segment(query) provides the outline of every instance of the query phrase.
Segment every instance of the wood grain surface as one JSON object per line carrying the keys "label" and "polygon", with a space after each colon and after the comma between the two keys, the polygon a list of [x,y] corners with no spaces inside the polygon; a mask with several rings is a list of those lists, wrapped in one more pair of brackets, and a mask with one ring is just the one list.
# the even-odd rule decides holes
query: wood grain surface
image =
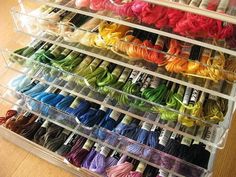
{"label": "wood grain surface", "polygon": [[[0,138],[0,177],[56,177],[71,177],[74,176],[57,167],[41,159],[30,154],[24,150],[10,143],[6,140]],[[214,172],[213,177],[236,177],[236,121],[233,121],[226,145],[224,149],[218,151],[214,167]],[[14,27],[12,19],[10,14],[10,10],[12,7],[17,5],[17,0],[0,0],[0,48],[13,48],[16,46],[16,42],[20,41],[19,34],[14,32]],[[0,71],[2,66],[3,61],[2,57],[0,57],[1,64]],[[4,109],[0,108],[1,116]]]}

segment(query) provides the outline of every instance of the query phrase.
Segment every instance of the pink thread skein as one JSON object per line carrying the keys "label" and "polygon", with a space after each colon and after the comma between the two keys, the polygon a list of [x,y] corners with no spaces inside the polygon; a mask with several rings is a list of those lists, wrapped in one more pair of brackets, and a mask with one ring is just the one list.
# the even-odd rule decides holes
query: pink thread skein
{"label": "pink thread skein", "polygon": [[[235,34],[235,28],[232,24],[228,24],[224,26],[222,21],[209,18],[209,17],[194,14],[157,5],[154,5],[150,3],[139,0],[134,0],[134,1],[122,4],[120,0],[76,0],[76,6],[79,8],[84,7],[88,7],[93,10],[98,11],[106,10],[111,11],[123,17],[127,17],[137,19],[142,23],[144,23],[148,25],[152,25],[159,29],[168,27],[172,29],[175,33],[185,36],[193,38],[203,38],[228,39],[230,46],[235,42],[230,42],[229,38]],[[209,10],[216,10],[218,3],[218,1],[213,0],[208,3],[208,7],[205,7]]]}

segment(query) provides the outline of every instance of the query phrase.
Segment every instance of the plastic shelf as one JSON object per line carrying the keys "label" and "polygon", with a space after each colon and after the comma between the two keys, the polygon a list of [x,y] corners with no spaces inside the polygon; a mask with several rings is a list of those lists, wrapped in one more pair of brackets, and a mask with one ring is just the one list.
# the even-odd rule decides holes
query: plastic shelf
{"label": "plastic shelf", "polygon": [[229,23],[236,24],[236,16],[225,13],[221,13],[216,11],[206,9],[198,8],[200,7],[190,6],[190,5],[178,2],[176,2],[168,0],[144,0],[144,1],[155,4],[176,9],[183,11],[192,13],[204,16],[218,20],[224,21]]}
{"label": "plastic shelf", "polygon": [[[94,177],[102,177],[99,175],[94,173],[83,168],[74,167],[65,163],[64,160],[64,158],[53,152],[52,152],[45,148],[21,136],[2,126],[0,126],[0,136],[14,144],[22,148],[38,157],[51,163],[75,175],[79,177],[83,177],[86,176],[91,175]],[[5,103],[9,104],[10,103],[4,102]]]}
{"label": "plastic shelf", "polygon": [[[22,28],[25,26],[29,33],[38,33],[44,31],[48,33],[53,35],[60,36],[65,41],[69,43],[74,43],[74,47],[78,43],[82,45],[86,45],[83,41],[84,41],[84,36],[95,36],[93,35],[99,36],[98,32],[93,32],[82,28],[78,28],[70,23],[66,23],[59,21],[55,21],[20,12],[18,10],[14,9],[12,12],[15,22],[18,28]],[[212,70],[217,69],[222,75],[229,74],[233,77],[236,77],[236,73],[224,69],[220,69],[208,64],[204,64],[191,58],[186,58],[180,55],[175,55],[171,54],[166,51],[153,48],[131,42],[126,41],[123,39],[121,39],[117,42],[122,42],[123,44],[130,45],[144,49],[148,52],[154,52],[159,55],[163,55],[163,62],[170,57],[175,57],[184,59],[189,62],[198,64],[203,67],[204,66]],[[155,63],[150,61],[145,58],[129,58],[129,56],[119,51],[116,44],[106,44],[106,48],[117,54],[117,58],[118,56],[122,57],[121,61],[131,62],[137,60],[141,60],[145,66],[152,65],[158,66]],[[29,21],[35,21],[37,25],[23,22],[27,20]],[[71,37],[76,30],[77,37]],[[185,76],[189,74],[183,71],[182,75]],[[94,48],[101,49],[99,46],[93,45]],[[201,78],[201,75],[195,74],[198,79]],[[164,40],[167,44],[170,39]],[[165,67],[162,67],[167,73]],[[204,51],[203,47],[200,52]],[[227,61],[229,57],[225,57]],[[92,47],[87,44],[87,47]],[[218,80],[224,79],[223,77]],[[207,52],[211,52],[208,49]],[[160,64],[161,66],[166,64]],[[66,33],[65,31],[66,28]]]}
{"label": "plastic shelf", "polygon": [[[218,148],[223,148],[228,134],[228,129],[230,125],[233,109],[233,103],[228,105],[228,110],[226,115],[224,121],[219,124],[209,124],[214,128],[216,132],[216,138],[208,140],[206,140],[203,138],[194,136],[191,134],[172,127],[167,122],[163,124],[163,122],[155,121],[147,116],[150,114],[145,114],[145,112],[141,112],[136,110],[130,111],[133,109],[127,109],[127,107],[122,106],[111,100],[109,96],[106,96],[86,86],[80,86],[75,90],[71,89],[75,87],[71,84],[64,86],[57,85],[59,83],[49,82],[42,77],[42,75],[30,75],[26,69],[17,63],[9,63],[8,59],[10,58],[10,55],[5,53],[4,57],[7,62],[7,69],[3,75],[13,76],[16,77],[17,75],[24,74],[31,78],[38,80],[42,82],[60,89],[79,97],[106,107],[140,120],[145,121],[152,124],[179,134],[204,143],[211,146]],[[2,87],[8,85],[9,80],[5,81],[3,80],[1,83]],[[46,68],[51,69],[50,67],[40,63],[39,62],[38,66]],[[62,73],[58,75],[68,76],[68,73],[58,70],[59,74],[60,72]],[[91,92],[94,94],[87,94]],[[182,113],[176,112],[180,115]]]}
{"label": "plastic shelf", "polygon": [[[207,93],[221,97],[229,100],[236,101],[236,84],[234,84],[227,82],[224,83],[225,87],[224,91],[220,92],[221,91],[214,90],[214,88],[209,89],[209,88],[204,87],[204,80],[199,78],[195,79],[193,83],[190,83],[188,77],[184,77],[184,76],[180,79],[177,74],[173,75],[172,73],[166,71],[162,66],[160,70],[157,70],[157,65],[149,62],[145,60],[140,60],[132,61],[115,54],[109,50],[91,47],[85,46],[81,44],[77,44],[68,42],[62,39],[61,36],[55,36],[51,34],[45,34],[45,30],[40,28],[35,31],[33,31],[25,27],[25,25],[21,23],[21,19],[23,16],[23,19],[31,18],[31,21],[35,21],[40,20],[37,18],[13,10],[13,15],[17,30],[23,34],[25,34],[35,38],[41,40],[63,47],[81,53],[113,63],[132,69],[143,72],[162,79],[167,80],[186,86],[199,90],[201,90]],[[227,72],[229,71],[223,70],[220,72]],[[144,66],[140,68],[140,64]],[[235,75],[235,72],[230,74]]]}
{"label": "plastic shelf", "polygon": [[[100,93],[100,96],[95,97],[96,99],[101,100],[106,100],[109,104],[109,100],[113,99],[109,93],[105,92],[104,92],[98,88],[96,88],[88,83],[88,81],[83,77],[73,73],[58,69],[58,68],[32,60],[31,58],[27,58],[22,56],[15,53],[10,52],[6,50],[5,51],[3,50],[2,52],[6,61],[7,65],[19,72],[22,72],[22,67],[26,67],[26,68],[30,69],[32,65],[37,67],[40,68],[46,68],[50,71],[56,71],[57,74],[58,72],[58,76],[70,77],[66,86],[64,88],[69,89],[76,85],[75,80],[80,83],[80,84],[79,88],[83,91],[81,91],[82,94],[86,95],[91,91]],[[121,94],[125,96],[129,102],[133,102],[142,103],[142,107],[136,107],[136,105],[130,106],[131,109],[134,108],[134,111],[130,110],[129,107],[124,106],[124,104],[118,102],[119,103],[121,108],[129,110],[131,112],[135,112],[139,110],[141,116],[143,116],[145,111],[146,112],[153,112],[155,114],[159,113],[149,108],[161,109],[168,110],[166,111],[174,112],[179,115],[186,116],[193,119],[197,121],[201,121],[201,117],[195,117],[191,115],[183,113],[175,109],[170,108],[161,104],[146,100],[145,99],[138,96],[133,95],[109,86],[104,86],[104,89],[113,94],[114,95],[121,95]],[[202,120],[202,123],[204,123],[208,125],[214,125],[214,123]],[[37,79],[42,80],[42,73],[41,75],[35,76],[35,75],[30,77],[32,77],[39,78]],[[233,105],[234,103],[230,101],[229,105]],[[14,58],[17,58],[15,64],[14,59]],[[44,82],[48,82],[44,79],[43,80]],[[24,64],[21,66],[22,62]],[[103,99],[105,98],[110,98],[108,99]],[[117,102],[117,100],[113,100],[115,101]],[[230,111],[231,107],[229,107]],[[108,96],[105,95],[108,94]]]}
{"label": "plastic shelf", "polygon": [[[75,118],[70,116],[69,115],[58,110],[43,103],[25,96],[14,91],[10,89],[6,88],[5,93],[0,99],[1,99],[9,104],[16,105],[21,108],[21,109],[32,113],[59,126],[76,133],[95,142],[107,147],[120,153],[125,154],[133,158],[157,168],[161,169],[167,172],[180,177],[187,176],[191,177],[192,173],[198,174],[198,177],[203,177],[211,174],[211,172],[207,170],[197,166],[189,163],[160,151],[138,143],[129,139],[119,135],[113,132],[102,129],[97,129],[96,127],[92,128],[88,128],[76,123]],[[140,150],[139,154],[130,151],[128,147],[135,144],[135,145],[139,146]],[[49,109],[47,115],[42,114],[40,107],[45,107],[46,105]],[[183,166],[187,166],[190,170],[183,170],[178,168],[174,165]],[[25,101],[22,105],[16,104],[16,102],[19,98]],[[155,154],[156,156],[160,158],[160,161],[156,161],[156,159],[151,158],[151,154]],[[173,165],[167,166],[161,162],[162,158],[165,162],[169,161],[168,162]],[[103,136],[96,136],[96,130],[102,132]],[[32,109],[32,103],[36,104],[39,109]],[[75,124],[70,123],[74,119]],[[18,97],[11,96],[13,95]]]}
{"label": "plastic shelf", "polygon": [[74,0],[70,1],[69,0],[68,6],[62,5],[58,3],[52,2],[45,0],[33,0],[36,2],[47,5],[53,7],[76,13],[77,13],[92,17],[97,18],[108,21],[121,24],[127,26],[135,28],[154,33],[164,36],[179,40],[185,42],[191,43],[197,45],[214,50],[221,51],[221,52],[236,56],[236,51],[225,47],[216,45],[212,43],[208,43],[202,40],[189,38],[190,37],[185,37],[175,33],[167,31],[154,28],[149,26],[125,19],[120,17],[115,14],[105,11],[101,11],[97,12],[87,9],[77,9],[74,4]]}

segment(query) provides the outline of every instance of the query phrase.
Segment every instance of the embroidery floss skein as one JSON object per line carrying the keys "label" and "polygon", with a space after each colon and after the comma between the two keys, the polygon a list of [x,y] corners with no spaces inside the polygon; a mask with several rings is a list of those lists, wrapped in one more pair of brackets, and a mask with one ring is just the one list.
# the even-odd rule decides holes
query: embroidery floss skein
{"label": "embroidery floss skein", "polygon": [[[182,159],[186,159],[186,158],[188,155],[190,150],[190,146],[192,142],[192,139],[187,137],[183,137],[180,144],[179,149],[179,154],[177,156]],[[195,128],[193,127],[189,127],[184,131],[190,134],[193,134],[195,130]]]}
{"label": "embroidery floss skein", "polygon": [[[188,165],[184,165],[178,162],[174,165],[176,166],[174,167],[177,172],[184,175],[189,176],[191,176],[196,177],[200,175],[198,171],[188,167]],[[180,151],[181,149],[180,154],[182,150],[183,151],[181,148],[183,148],[184,146],[185,150],[185,155],[184,159],[188,160],[187,156],[189,155],[191,149],[189,147],[189,143],[191,143],[191,139],[188,140],[184,137],[181,142],[181,144]],[[182,142],[185,141],[185,143]],[[186,145],[183,145],[184,144]]]}
{"label": "embroidery floss skein", "polygon": [[[41,101],[41,99],[50,94],[56,91],[57,89],[55,87],[51,86],[49,86],[45,91],[40,93],[35,97],[33,98],[36,100]],[[37,110],[38,109],[34,107],[33,103],[29,103],[30,107],[31,105],[31,109],[35,110],[33,109]]]}
{"label": "embroidery floss skein", "polygon": [[75,98],[73,95],[69,95],[65,97],[61,100],[61,101],[56,104],[55,107],[56,108],[62,111],[64,111],[71,105]]}
{"label": "embroidery floss skein", "polygon": [[[198,155],[194,156],[197,158],[195,159],[194,159],[193,163],[207,169],[210,158],[211,153],[214,152],[212,148],[212,147],[209,146],[202,143],[200,143],[199,148],[202,150],[198,151],[198,154],[200,154],[200,153],[204,155],[203,157],[202,157]],[[214,141],[216,136],[215,135],[216,131],[214,127],[208,127],[205,131],[202,137],[203,138],[206,140],[208,140],[212,142],[213,141]]]}
{"label": "embroidery floss skein", "polygon": [[[155,163],[158,164],[167,169],[171,169],[174,163],[173,159],[168,156],[167,156],[163,153],[164,154],[158,153],[153,153],[150,160]],[[167,146],[171,144],[167,144],[171,141],[169,140],[172,133],[172,132],[165,129],[163,129],[159,137],[159,142],[158,149],[162,150],[160,151],[165,151],[165,150],[170,148]],[[175,123],[171,122],[172,123],[168,123],[168,125],[174,128],[175,127]],[[178,152],[178,149],[174,149],[174,150]],[[177,126],[176,128],[178,128]]]}
{"label": "embroidery floss skein", "polygon": [[[189,107],[186,112],[189,115],[197,116],[197,113],[199,108],[199,104],[196,104],[197,101],[199,96],[200,92],[199,90],[194,89],[191,95],[188,106]],[[182,124],[188,127],[191,127],[195,125],[196,120],[193,119],[193,118],[186,116],[182,117],[181,120]]]}
{"label": "embroidery floss skein", "polygon": [[149,131],[151,130],[152,125],[145,122],[143,122],[143,124],[141,128],[138,133],[137,138],[137,142],[144,144],[147,144],[147,140],[149,135]]}
{"label": "embroidery floss skein", "polygon": [[[80,121],[86,126],[89,127],[93,127],[94,125],[98,125],[102,120],[106,114],[107,108],[103,107],[105,106],[100,106],[99,110],[97,111],[96,112],[94,115],[90,116],[85,115],[85,114],[80,117],[82,117],[86,116],[86,117],[87,118],[82,118],[79,120],[84,119],[84,121]],[[87,114],[89,112],[85,113]]]}
{"label": "embroidery floss skein", "polygon": [[[165,152],[169,154],[177,157],[177,156],[179,153],[179,149],[181,138],[177,133],[173,132],[170,137],[170,138],[167,142],[166,146],[164,147],[163,152]],[[176,129],[180,129],[181,124],[177,123],[175,127]]]}
{"label": "embroidery floss skein", "polygon": [[85,100],[81,100],[81,98],[77,97],[70,106],[71,107],[68,107],[65,111],[70,114],[74,116],[80,117],[81,116],[87,112],[90,107],[91,104],[89,104],[91,103]]}
{"label": "embroidery floss skein", "polygon": [[[48,43],[43,43],[45,44],[41,46],[43,47],[40,47],[37,51],[33,53],[34,54],[30,56],[30,59],[38,61],[40,61],[40,55],[41,57],[43,53],[44,53],[51,48],[53,44],[46,42]],[[56,38],[52,37],[50,37],[48,38],[53,40]],[[27,63],[31,64],[31,61],[27,61]],[[41,62],[45,63],[42,61],[41,61]]]}
{"label": "embroidery floss skein", "polygon": [[[136,140],[137,138],[137,134],[138,134],[140,121],[135,119],[136,120],[133,120],[130,124],[126,124],[126,122],[128,123],[130,118],[128,116],[128,122],[126,119],[127,116],[125,116],[122,121],[124,123],[120,124],[122,123],[119,124],[123,126],[119,127],[121,126],[117,126],[118,131],[117,133],[121,134],[121,135],[126,137],[130,139]],[[116,132],[116,128],[114,131]]]}
{"label": "embroidery floss skein", "polygon": [[[152,126],[149,124],[145,122],[143,122],[142,128],[137,131],[136,139],[135,140],[139,143],[143,144],[147,144],[147,140],[149,136],[149,131],[150,131]],[[126,147],[128,152],[139,156],[140,155],[142,155],[143,148],[142,145],[134,143],[132,143]]]}
{"label": "embroidery floss skein", "polygon": [[[152,76],[150,76],[148,75],[143,82],[138,94],[136,94],[136,96],[141,97],[144,90],[149,86],[151,82]],[[131,106],[135,108],[136,107],[141,110],[144,110],[145,111],[143,104],[145,104],[144,101],[140,100],[139,98],[135,98],[134,103],[129,105],[131,105]],[[132,108],[131,109],[132,111]]]}
{"label": "embroidery floss skein", "polygon": [[117,80],[120,76],[123,70],[123,67],[118,65],[117,65],[111,73],[109,72],[107,72],[106,76],[102,78],[98,78],[97,82],[97,86],[101,89],[107,85],[114,85],[112,84],[116,83]]}
{"label": "embroidery floss skein", "polygon": [[[206,38],[208,35],[208,30],[213,24],[215,20],[212,20],[211,18],[199,15],[197,15],[190,13],[185,13],[184,17],[177,23],[174,29],[174,31],[181,34],[182,35],[190,36],[201,37]],[[206,9],[206,7],[205,7],[201,4],[199,8]],[[195,4],[191,3],[190,4],[191,6],[195,6]],[[197,22],[195,23],[191,23],[191,21]]]}
{"label": "embroidery floss skein", "polygon": [[[187,158],[186,159],[187,161],[195,164],[204,168],[207,168],[208,163],[210,155],[210,152],[205,149],[206,147],[206,145],[196,140],[195,139],[190,147],[190,152]],[[205,127],[199,127],[198,131],[196,135],[198,137],[204,138],[207,133],[204,131]],[[205,133],[205,135],[203,134]]]}
{"label": "embroidery floss skein", "polygon": [[128,128],[129,128],[129,124],[131,123],[133,118],[129,116],[125,115],[121,122],[115,127],[114,132],[115,132],[121,135],[125,135]]}
{"label": "embroidery floss skein", "polygon": [[71,42],[77,42],[83,45],[88,46],[93,46],[94,44],[93,40],[90,39],[92,39],[98,34],[94,33],[93,32],[97,30],[98,26],[102,21],[99,19],[93,18],[87,21],[82,25],[78,28],[76,29],[72,32],[67,32],[64,34],[62,34],[62,35],[66,41]]}
{"label": "embroidery floss skein", "polygon": [[101,148],[101,146],[97,143],[95,143],[94,147],[96,148],[92,148],[92,149],[83,161],[81,167],[83,167],[89,169],[91,164],[91,163],[96,155],[96,154],[100,152]]}
{"label": "embroidery floss skein", "polygon": [[48,128],[49,128],[50,124],[50,122],[46,120],[37,131],[34,136],[34,140],[33,138],[34,142],[37,142],[35,143],[39,144],[40,138],[46,133]]}
{"label": "embroidery floss skein", "polygon": [[44,120],[43,119],[39,117],[32,125],[24,129],[21,133],[22,136],[30,140],[33,140],[34,136],[38,130],[42,125]]}
{"label": "embroidery floss skein", "polygon": [[28,112],[24,112],[26,113],[19,115],[20,116],[15,119],[16,120],[12,119],[8,119],[8,121],[6,123],[6,127],[19,134],[20,132],[32,124],[37,118],[37,116],[32,114]]}
{"label": "embroidery floss skein", "polygon": [[[166,103],[166,106],[173,109],[178,110],[180,109],[181,105],[178,101],[179,100],[181,100],[182,101],[184,93],[184,88],[185,90],[184,86],[180,85],[178,89],[177,93],[171,93],[171,94],[168,99]],[[159,109],[160,111],[160,115],[161,119],[165,120],[169,120],[174,121],[178,119],[178,114],[169,110],[163,109]]]}
{"label": "embroidery floss skein", "polygon": [[111,110],[109,114],[107,114],[107,116],[103,120],[100,125],[102,127],[111,131],[112,130],[115,128],[119,121],[119,119],[121,115],[121,113],[114,110]]}
{"label": "embroidery floss skein", "polygon": [[[168,89],[166,84],[164,83],[160,83],[160,82],[159,78],[153,78],[151,82],[150,87],[147,88],[143,90],[142,95],[142,97],[148,100],[149,101],[157,103],[162,103],[164,100],[165,96],[167,93]],[[155,106],[153,109],[155,110]]]}
{"label": "embroidery floss skein", "polygon": [[14,104],[14,106],[7,111],[4,117],[0,117],[0,125],[5,124],[7,121],[9,119],[16,116],[22,111],[20,107],[16,105],[22,105],[24,104],[24,99],[20,99],[18,100],[17,101],[15,106]]}
{"label": "embroidery floss skein", "polygon": [[45,145],[53,139],[59,136],[63,130],[63,128],[54,124],[51,124],[48,128],[46,132],[43,136],[41,136],[39,140],[39,144],[44,146],[45,148]]}
{"label": "embroidery floss skein", "polygon": [[86,140],[87,139],[81,136],[79,136],[76,140],[76,141],[70,151],[65,157],[67,159],[68,157],[69,161],[72,156],[73,156],[74,152],[75,152],[82,148]]}
{"label": "embroidery floss skein", "polygon": [[[118,156],[112,155],[108,157],[107,157],[105,165],[105,169],[107,169],[112,166],[117,165],[118,161],[120,157]],[[105,170],[103,175],[106,174]]]}
{"label": "embroidery floss skein", "polygon": [[134,70],[133,70],[129,77],[128,81],[125,84],[122,89],[122,91],[128,93],[126,94],[120,94],[119,93],[118,102],[121,104],[125,105],[129,105],[129,96],[127,94],[130,94],[134,95],[138,94],[143,82],[145,81],[147,75],[144,74],[138,71]]}
{"label": "embroidery floss skein", "polygon": [[89,109],[86,113],[81,116],[76,118],[77,122],[81,122],[82,124],[86,124],[86,121],[90,118],[94,116],[97,112],[99,108],[99,105],[94,103],[90,103],[91,105]]}
{"label": "embroidery floss skein", "polygon": [[[10,82],[10,87],[12,87],[17,91],[18,91],[28,86],[31,86],[32,82],[32,79],[29,77],[25,76],[22,76],[15,78],[11,81]],[[28,74],[35,74],[34,71],[32,71]]]}
{"label": "embroidery floss skein", "polygon": [[56,152],[58,154],[64,157],[69,153],[72,147],[76,142],[79,138],[79,135],[74,134],[76,133],[71,133],[71,134],[64,143]]}
{"label": "embroidery floss skein", "polygon": [[58,61],[53,62],[53,64],[52,65],[58,68],[66,71],[71,72],[81,63],[83,59],[83,55],[81,55],[77,52],[76,51],[72,51],[70,54],[63,59]]}
{"label": "embroidery floss skein", "polygon": [[60,148],[60,147],[65,141],[70,133],[70,131],[65,129],[64,129],[61,133],[60,135],[53,139],[52,139],[44,144],[44,148],[45,147],[50,150],[54,152]]}
{"label": "embroidery floss skein", "polygon": [[[43,47],[36,51],[31,57],[32,60],[41,62],[46,64],[50,64],[50,59],[47,57],[46,52],[49,56],[49,53],[53,52],[56,48],[58,46],[54,45],[50,44],[52,43],[46,43]],[[30,60],[29,64],[33,63]]]}
{"label": "embroidery floss skein", "polygon": [[101,150],[101,152],[96,154],[96,155],[93,159],[89,168],[89,170],[90,170],[99,174],[103,174],[104,173],[106,169],[106,165],[107,157],[110,151],[110,149],[106,147],[102,147]]}
{"label": "embroidery floss skein", "polygon": [[76,120],[78,120],[78,123],[80,118],[82,118],[80,117],[87,113],[90,109],[91,107],[92,112],[95,113],[95,110],[98,110],[96,109],[92,109],[93,106],[98,108],[98,105],[94,104],[91,104],[93,103],[86,101],[88,100],[83,100],[75,111],[76,111],[76,112],[75,116],[77,117]]}
{"label": "embroidery floss skein", "polygon": [[[184,94],[183,100],[183,104],[181,106],[179,110],[180,113],[184,113],[187,105],[188,105],[190,98],[190,97],[192,93],[192,88],[188,87],[187,87]],[[189,122],[182,122],[184,116],[181,114],[179,114],[178,117],[178,122],[185,124],[183,125],[188,125],[187,123]],[[190,82],[193,82],[192,78],[190,78]],[[191,123],[190,127],[192,125]]]}
{"label": "embroidery floss skein", "polygon": [[124,162],[124,163],[119,164],[111,167],[106,170],[106,172],[108,177],[114,177],[127,176],[133,168],[133,164],[128,162]]}
{"label": "embroidery floss skein", "polygon": [[36,86],[39,82],[39,81],[32,79],[34,80],[30,80],[32,81],[27,85],[17,91],[23,93],[31,89]]}
{"label": "embroidery floss skein", "polygon": [[169,56],[172,57],[168,60],[166,65],[165,68],[168,72],[180,73],[186,71],[188,66],[188,60],[187,60],[190,56],[190,54],[192,46],[185,43],[184,43],[180,53],[181,54],[176,57],[177,56]]}
{"label": "embroidery floss skein", "polygon": [[217,102],[217,97],[215,97],[211,95],[210,95],[206,101],[205,101],[203,109],[204,114],[204,118],[209,122],[214,123],[218,123],[224,120],[224,116],[221,110],[221,105],[220,107],[218,100]]}
{"label": "embroidery floss skein", "polygon": [[77,74],[81,76],[86,76],[84,75],[89,74],[93,72],[98,66],[101,62],[101,60],[96,58],[95,59],[89,56],[86,56],[80,64],[76,67],[74,71],[76,75]]}
{"label": "embroidery floss skein", "polygon": [[160,170],[156,168],[151,166],[147,165],[147,167],[146,167],[144,172],[143,175],[143,176],[148,177],[159,177],[156,175],[160,172],[157,172]]}
{"label": "embroidery floss skein", "polygon": [[151,130],[149,132],[148,139],[147,137],[147,142],[146,144],[151,147],[156,149],[157,148],[159,144],[158,143],[158,139],[160,135],[160,130],[158,129],[156,125],[153,125]]}
{"label": "embroidery floss skein", "polygon": [[[100,139],[101,140],[105,140],[107,137],[107,132],[103,130],[106,129],[104,130],[109,130],[111,131],[116,127],[119,122],[120,116],[121,118],[121,113],[113,110],[109,110],[104,119],[100,122],[99,127],[100,128],[98,128],[93,132],[94,136]],[[109,137],[107,141],[111,140],[109,139]],[[110,139],[112,140],[116,139],[115,137],[114,139]]]}
{"label": "embroidery floss skein", "polygon": [[68,156],[67,154],[66,158],[69,162],[78,167],[80,167],[83,161],[89,153],[89,152],[92,147],[94,143],[93,141],[89,140],[87,140],[83,146],[82,148],[79,148],[71,154],[69,153],[70,155]]}
{"label": "embroidery floss skein", "polygon": [[22,126],[28,123],[28,120],[29,122],[32,116],[33,118],[33,114],[32,114],[29,112],[25,112],[23,113],[17,117],[16,118],[14,117],[11,118],[6,121],[5,127],[9,129],[10,129],[15,132]]}
{"label": "embroidery floss skein", "polygon": [[[92,74],[96,71],[96,75],[97,73],[98,75],[101,70],[101,68],[99,68],[99,67],[101,63],[106,64],[107,64],[107,65],[104,65],[105,68],[108,65],[108,63],[109,62],[104,62],[104,63],[99,59],[94,59],[91,64],[90,64],[81,70],[76,72],[79,75],[85,77],[91,75],[91,77],[97,76]],[[86,78],[82,80],[81,79],[77,81],[77,84],[81,85],[85,85],[85,84],[89,85],[88,81],[86,80],[90,78]]]}
{"label": "embroidery floss skein", "polygon": [[50,105],[54,107],[62,100],[68,95],[68,93],[64,91],[62,91],[58,94],[52,93],[47,95],[40,99],[40,101],[44,103],[44,104],[41,105],[41,108],[40,108],[43,115],[48,115],[50,108],[48,105]]}
{"label": "embroidery floss skein", "polygon": [[147,165],[148,164],[142,163],[144,162],[139,162],[139,163],[135,171],[131,171],[129,175],[129,177],[142,177],[144,172]]}
{"label": "embroidery floss skein", "polygon": [[19,134],[25,129],[28,127],[30,127],[38,117],[37,115],[32,115],[34,116],[31,116],[27,122],[23,123],[24,122],[19,122],[18,119],[16,121],[13,129],[14,129],[16,130],[12,130]]}
{"label": "embroidery floss skein", "polygon": [[183,72],[186,73],[192,74],[196,73],[197,69],[198,71],[200,66],[200,63],[196,62],[200,59],[201,54],[202,55],[201,51],[201,47],[196,45],[194,45],[191,47],[191,51],[189,56],[190,60],[188,60],[188,63],[187,70]]}
{"label": "embroidery floss skein", "polygon": [[96,70],[92,73],[85,76],[85,81],[86,85],[95,87],[96,85],[96,81],[97,83],[98,78],[102,78],[106,75],[109,70],[113,70],[115,66],[113,63],[110,63],[106,61],[103,61]]}
{"label": "embroidery floss skein", "polygon": [[41,93],[41,92],[45,91],[48,87],[48,85],[39,83],[32,88],[24,92],[24,94],[30,96],[31,97],[35,97]]}
{"label": "embroidery floss skein", "polygon": [[[172,133],[172,132],[166,129],[162,129],[160,135],[158,139],[159,139],[159,144],[158,148],[159,150],[163,150],[167,144],[168,141]],[[176,122],[169,122],[166,124],[170,127],[174,128],[176,126]]]}
{"label": "embroidery floss skein", "polygon": [[59,59],[59,61],[65,58],[71,51],[67,49],[65,49],[59,46],[54,45],[50,47],[49,50],[48,50],[44,53],[43,53],[39,56],[38,56],[36,60],[40,60],[42,62],[43,60],[43,62],[51,65],[51,62],[55,61],[54,60],[58,61]]}
{"label": "embroidery floss skein", "polygon": [[75,26],[71,25],[71,23],[70,23],[76,15],[78,16],[78,15],[74,13],[72,12],[65,12],[65,16],[64,14],[63,16],[58,22],[54,22],[52,21],[49,27],[49,24],[48,24],[45,26],[40,24],[40,27],[44,29],[47,33],[52,34],[57,34],[55,35],[63,33],[70,31],[73,31]]}
{"label": "embroidery floss skein", "polygon": [[[34,53],[36,51],[43,45],[44,45],[45,42],[44,41],[34,40],[26,47],[22,48],[15,51],[14,53],[16,53],[23,56],[29,58],[27,57],[31,57]],[[12,58],[17,60],[15,61],[19,61],[16,59],[20,59],[18,58],[16,58],[14,57]]]}
{"label": "embroidery floss skein", "polygon": [[[132,70],[128,68],[124,68],[124,69],[117,82],[109,86],[118,90],[119,90],[124,86],[127,81],[127,78],[128,80],[130,74],[132,71]],[[116,92],[108,88],[106,89],[107,88],[102,89],[106,92],[107,91],[112,98],[117,99],[116,94],[117,96]]]}

